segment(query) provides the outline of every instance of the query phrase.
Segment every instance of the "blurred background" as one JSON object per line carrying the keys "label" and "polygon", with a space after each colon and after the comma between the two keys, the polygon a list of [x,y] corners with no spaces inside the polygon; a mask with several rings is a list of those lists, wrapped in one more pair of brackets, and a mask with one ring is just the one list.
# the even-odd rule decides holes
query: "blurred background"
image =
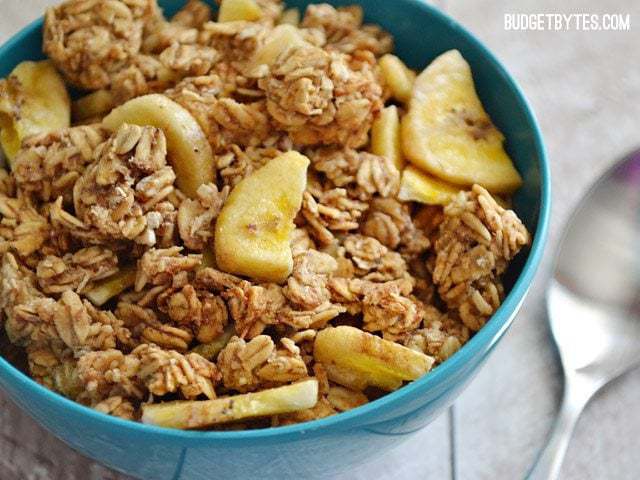
{"label": "blurred background", "polygon": [[[544,291],[558,239],[570,211],[593,180],[616,159],[640,145],[640,1],[636,0],[566,0],[562,3],[551,0],[442,0],[431,2],[464,25],[495,53],[523,88],[541,124],[550,159],[553,182],[553,213],[546,257],[518,318],[482,371],[449,411],[392,453],[354,471],[344,473],[344,479],[521,479],[543,444],[560,399],[562,379],[545,318]],[[640,384],[640,370],[624,376],[595,397],[578,424],[560,478],[574,480],[640,478],[637,453],[640,449],[640,417],[637,413]],[[81,456],[44,431],[0,394],[0,479],[59,480],[123,480],[127,479]],[[520,31],[504,29],[505,13],[550,13],[629,14],[629,31]],[[56,0],[0,0],[0,44],[39,15]]]}

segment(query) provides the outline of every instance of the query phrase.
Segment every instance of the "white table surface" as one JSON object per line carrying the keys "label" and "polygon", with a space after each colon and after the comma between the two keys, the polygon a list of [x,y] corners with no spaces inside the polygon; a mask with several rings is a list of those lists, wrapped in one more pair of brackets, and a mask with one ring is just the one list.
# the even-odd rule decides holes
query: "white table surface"
{"label": "white table surface", "polygon": [[[398,449],[355,471],[345,472],[343,479],[521,479],[550,427],[561,392],[561,376],[546,324],[543,296],[553,252],[566,217],[588,185],[615,159],[640,144],[640,3],[636,0],[564,0],[440,0],[435,3],[475,33],[503,62],[519,82],[538,116],[548,148],[553,176],[553,209],[550,239],[545,259],[519,317],[479,374],[450,410]],[[640,371],[635,371],[609,386],[589,405],[576,429],[562,472],[563,480],[640,479],[637,453],[640,448],[640,416],[637,412],[640,389]],[[0,391],[0,478],[39,480],[123,480],[127,478],[86,459],[47,433],[19,410]],[[546,31],[504,31],[503,13],[630,13],[632,30],[626,32]],[[0,43],[41,13],[51,0],[0,0]]]}

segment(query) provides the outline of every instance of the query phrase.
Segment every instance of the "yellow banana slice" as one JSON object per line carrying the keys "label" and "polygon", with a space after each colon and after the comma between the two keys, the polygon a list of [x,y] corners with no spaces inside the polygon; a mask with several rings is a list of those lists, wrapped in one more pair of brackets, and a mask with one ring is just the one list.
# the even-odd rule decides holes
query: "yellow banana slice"
{"label": "yellow banana slice", "polygon": [[521,178],[503,147],[504,136],[492,123],[476,93],[470,67],[457,50],[451,50],[436,58],[416,79],[408,111],[402,122],[402,140],[404,154],[410,162],[435,176],[452,183],[467,186],[477,183],[494,193],[511,193],[523,183]]}
{"label": "yellow banana slice", "polygon": [[296,152],[291,151],[278,156],[240,182],[231,192],[217,220],[215,232],[215,250],[217,267],[228,272],[247,276],[258,281],[283,282],[291,272],[293,264],[290,241],[295,226],[293,221],[301,206],[302,195],[306,187],[307,177],[308,158]]}
{"label": "yellow banana slice", "polygon": [[400,387],[404,381],[415,380],[430,370],[434,362],[434,358],[350,326],[341,326],[334,328],[326,328],[317,333],[314,345],[314,359],[325,366],[330,380],[356,390],[361,390],[368,386],[375,386],[388,391],[394,390]]}
{"label": "yellow banana slice", "polygon": [[396,106],[392,105],[385,108],[381,111],[379,116],[373,123],[371,131],[371,152],[377,155],[386,157],[390,159],[399,171],[401,171],[405,163],[401,145],[401,135],[399,114]]}
{"label": "yellow banana slice", "polygon": [[280,54],[289,48],[300,45],[305,43],[298,29],[291,25],[285,23],[274,28],[269,34],[264,43],[253,55],[246,69],[251,74],[255,75],[260,73],[257,69],[264,65],[272,65],[276,60]]}
{"label": "yellow banana slice", "polygon": [[163,427],[181,429],[189,429],[198,428],[250,418],[261,417],[293,412],[312,408],[317,403],[318,393],[318,383],[316,379],[309,379],[291,385],[223,398],[201,401],[179,401],[155,404],[147,404],[142,406],[142,422]]}
{"label": "yellow banana slice", "polygon": [[404,201],[414,201],[431,205],[447,205],[458,193],[461,188],[443,181],[421,171],[413,166],[407,166],[402,174],[398,199]]}
{"label": "yellow banana slice", "polygon": [[70,125],[70,100],[63,79],[50,61],[41,61],[37,62],[25,61],[17,65],[11,73],[8,78],[0,80],[0,143],[7,158],[11,161],[19,150],[22,142],[26,137],[65,128]]}
{"label": "yellow banana slice", "polygon": [[122,292],[128,288],[134,286],[136,275],[136,267],[134,266],[125,267],[112,276],[105,279],[96,285],[90,290],[85,293],[85,295],[94,305],[99,306],[103,305],[109,300]]}
{"label": "yellow banana slice", "polygon": [[386,85],[388,86],[392,97],[397,100],[404,103],[410,99],[414,82],[416,77],[415,72],[407,67],[397,56],[391,54],[387,54],[380,58],[379,63],[380,70]]}
{"label": "yellow banana slice", "polygon": [[132,99],[115,109],[103,119],[103,126],[112,131],[116,131],[118,127],[124,123],[153,126],[162,129],[166,137],[168,158],[176,173],[176,182],[180,190],[191,198],[195,197],[198,187],[203,184],[215,181],[215,174],[212,150],[203,131],[191,114],[180,105],[161,94],[151,94]]}
{"label": "yellow banana slice", "polygon": [[253,0],[222,0],[219,9],[218,21],[221,22],[244,21],[254,21],[258,20],[262,17],[263,13],[258,4]]}

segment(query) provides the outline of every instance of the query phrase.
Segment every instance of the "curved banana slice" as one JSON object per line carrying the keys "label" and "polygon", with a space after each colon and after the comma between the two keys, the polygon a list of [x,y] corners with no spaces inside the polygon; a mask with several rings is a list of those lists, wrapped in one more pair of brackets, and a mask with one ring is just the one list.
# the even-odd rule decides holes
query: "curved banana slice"
{"label": "curved banana slice", "polygon": [[167,146],[168,158],[176,173],[176,182],[180,190],[188,196],[194,198],[200,185],[215,181],[215,174],[212,150],[201,128],[191,114],[181,106],[162,94],[151,94],[132,99],[115,109],[103,119],[103,124],[108,130],[115,131],[121,125],[125,123],[154,126],[163,130],[167,140]]}
{"label": "curved banana slice", "polygon": [[50,61],[41,61],[37,62],[25,61],[16,66],[7,79],[0,80],[0,143],[8,159],[12,160],[19,149],[23,139],[29,136],[48,132],[68,127],[70,123],[70,100],[63,80]]}
{"label": "curved banana slice", "polygon": [[178,401],[154,404],[147,404],[142,406],[142,422],[167,428],[186,429],[198,428],[250,418],[268,416],[299,411],[314,407],[318,399],[318,381],[314,379],[308,379],[294,384],[266,390],[211,400],[197,401]]}
{"label": "curved banana slice", "polygon": [[402,174],[398,199],[404,201],[414,201],[431,205],[446,205],[458,194],[460,188],[425,173],[413,166],[408,166]]}
{"label": "curved banana slice", "polygon": [[385,54],[378,62],[382,76],[391,93],[392,97],[401,102],[405,103],[410,99],[414,82],[416,78],[415,72],[407,67],[397,56],[390,54]]}
{"label": "curved banana slice", "polygon": [[114,275],[103,280],[84,294],[95,306],[100,306],[107,302],[110,299],[121,293],[128,288],[134,286],[136,275],[136,266],[132,265],[121,269]]}
{"label": "curved banana slice", "polygon": [[248,72],[252,72],[252,74],[259,73],[259,68],[264,65],[270,66],[275,62],[279,55],[287,49],[307,43],[302,37],[299,29],[289,24],[283,24],[275,27],[269,34],[265,40],[265,43],[255,51],[246,69]]}
{"label": "curved banana slice", "polygon": [[241,181],[231,192],[217,220],[214,241],[217,266],[224,271],[247,276],[258,281],[283,282],[290,275],[293,265],[290,243],[291,235],[295,227],[293,221],[301,206],[303,192],[306,187],[309,159],[297,152],[291,151],[272,159],[265,165]]}
{"label": "curved banana slice", "polygon": [[316,336],[314,347],[314,359],[325,366],[329,379],[352,389],[361,390],[369,386],[374,386],[389,391],[399,388],[404,381],[415,380],[430,370],[434,362],[433,358],[421,353],[350,326],[340,326],[335,328],[327,328],[320,331]]}
{"label": "curved banana slice", "polygon": [[244,21],[255,21],[260,19],[263,15],[262,10],[255,0],[222,0],[219,9],[218,21],[221,22]]}
{"label": "curved banana slice", "polygon": [[394,104],[383,109],[377,119],[373,122],[371,130],[371,152],[377,155],[386,157],[390,159],[399,171],[402,171],[405,162],[401,145],[401,137],[400,122],[398,110]]}
{"label": "curved banana slice", "polygon": [[451,50],[436,58],[416,79],[408,112],[402,122],[402,142],[405,155],[410,162],[436,176],[455,184],[470,186],[476,183],[495,193],[511,193],[523,183],[521,178],[503,147],[504,136],[492,123],[476,93],[470,67],[457,50]]}

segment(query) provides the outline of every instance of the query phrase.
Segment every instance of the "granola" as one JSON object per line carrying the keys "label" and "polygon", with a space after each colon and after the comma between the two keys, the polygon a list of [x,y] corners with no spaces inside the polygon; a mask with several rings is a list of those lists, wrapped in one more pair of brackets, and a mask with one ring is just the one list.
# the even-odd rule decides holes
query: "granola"
{"label": "granola", "polygon": [[301,357],[299,348],[289,339],[281,339],[281,348],[277,348],[272,339],[266,335],[258,335],[248,342],[236,337],[232,338],[224,349],[220,352],[217,363],[222,375],[224,387],[241,392],[246,392],[275,385],[293,382],[307,376],[307,368]]}
{"label": "granola", "polygon": [[64,346],[74,351],[91,350],[102,350],[115,348],[118,341],[128,339],[129,333],[120,321],[111,312],[98,310],[87,301],[83,301],[74,291],[66,290],[57,302],[49,297],[34,298],[27,302],[16,305],[7,313],[8,317],[5,326],[9,339],[14,343],[22,345],[45,345]]}
{"label": "granola", "polygon": [[265,92],[268,110],[278,127],[290,133],[295,143],[304,145],[327,144],[338,144],[350,147],[360,147],[365,143],[374,116],[382,107],[382,89],[375,72],[375,59],[364,55],[350,57],[308,44],[289,48],[279,57],[266,76],[258,81],[259,87]]}
{"label": "granola", "polygon": [[37,382],[69,398],[74,399],[82,393],[83,387],[77,375],[76,366],[76,361],[69,350],[64,348],[56,348],[50,345],[34,345],[26,346],[27,359],[30,373]]}
{"label": "granola", "polygon": [[378,195],[382,197],[390,197],[396,195],[399,185],[399,172],[388,158],[371,154],[365,151],[357,151],[351,148],[337,148],[327,147],[311,153],[310,157],[316,170],[324,174],[329,182],[336,187],[348,188],[349,193],[355,198],[364,201],[371,200],[374,195]]}
{"label": "granola", "polygon": [[327,4],[308,5],[300,27],[320,30],[324,35],[327,49],[352,54],[359,50],[366,50],[378,56],[391,52],[393,48],[393,37],[376,25],[362,25],[364,12],[361,7],[355,5],[347,7],[336,8]]}
{"label": "granola", "polygon": [[159,53],[175,42],[182,44],[192,44],[196,43],[198,35],[198,30],[205,23],[211,20],[212,14],[211,8],[205,3],[199,0],[189,0],[168,22],[160,17],[157,18],[152,27],[148,27],[145,37],[142,44],[142,50],[147,53]]}
{"label": "granola", "polygon": [[77,360],[77,374],[84,388],[77,400],[96,406],[114,396],[124,397],[130,401],[139,401],[148,393],[159,395],[179,392],[182,397],[188,399],[203,395],[208,398],[216,398],[214,387],[220,380],[220,375],[216,366],[199,355],[194,353],[183,355],[175,351],[162,349],[152,344],[142,344],[127,355],[118,350],[107,350],[86,353]]}
{"label": "granola", "polygon": [[26,258],[41,251],[48,244],[50,229],[50,225],[47,218],[38,212],[26,194],[20,192],[16,198],[0,194],[0,251],[5,252],[12,251],[22,258]]}
{"label": "granola", "polygon": [[133,403],[118,395],[110,397],[94,405],[94,409],[100,412],[118,417],[124,419],[131,420],[135,420],[135,408]]}
{"label": "granola", "polygon": [[477,331],[495,311],[499,307],[504,291],[500,278],[501,274],[506,270],[508,263],[521,248],[529,242],[529,235],[525,227],[512,210],[506,210],[497,203],[485,189],[475,184],[471,191],[462,193],[444,209],[444,220],[440,225],[434,244],[435,258],[433,268],[433,279],[440,295],[450,309],[456,310],[465,325],[473,331]]}
{"label": "granola", "polygon": [[[0,171],[0,323],[15,351],[23,351],[30,375],[42,385],[98,411],[133,421],[149,421],[146,414],[169,400],[182,407],[208,400],[219,406],[259,399],[272,416],[223,428],[278,426],[313,420],[356,408],[421,376],[456,353],[495,312],[508,290],[503,277],[517,253],[530,243],[530,235],[521,220],[480,185],[448,183],[448,204],[401,200],[405,182],[401,155],[371,153],[400,149],[400,132],[380,151],[371,127],[390,98],[394,79],[384,73],[385,55],[393,51],[393,37],[378,26],[364,24],[360,6],[310,5],[296,21],[281,0],[256,0],[250,9],[260,19],[219,22],[205,1],[190,0],[171,18],[165,18],[154,0],[67,0],[45,13],[43,50],[70,85],[93,93],[74,103],[74,119],[84,123],[23,138],[8,168]],[[120,125],[101,120],[114,108],[146,94],[169,103],[154,120],[136,112]],[[217,250],[223,244],[228,255],[253,256],[241,277]],[[16,109],[11,118],[30,113],[17,108],[25,95],[8,78],[3,84]],[[413,94],[397,111],[403,125],[422,96]],[[221,227],[231,214],[249,218],[229,234]],[[266,187],[249,207],[236,199],[252,197],[245,186]],[[304,406],[305,410],[282,409],[282,391]],[[250,276],[267,265],[272,272],[284,265],[283,276]],[[517,186],[513,174],[497,181],[503,192]],[[412,83],[415,75],[396,58],[395,63]],[[209,149],[204,163],[188,158]]]}
{"label": "granola", "polygon": [[73,290],[77,292],[84,292],[91,288],[95,282],[102,280],[119,272],[117,256],[110,250],[104,247],[94,246],[81,249],[73,253],[68,253],[62,257],[51,255],[45,257],[37,264],[36,271],[39,286],[43,292],[48,294],[59,293],[69,290]]}
{"label": "granola", "polygon": [[258,47],[263,43],[270,28],[262,23],[239,21],[222,23],[214,22],[208,22],[203,25],[199,33],[198,43],[213,48],[221,54],[224,62],[229,63],[244,61],[248,61]]}
{"label": "granola", "polygon": [[43,202],[53,201],[59,196],[63,196],[65,203],[71,203],[73,187],[85,168],[92,162],[95,149],[107,138],[107,132],[98,125],[73,127],[55,132],[40,135],[27,139],[14,159],[12,168],[16,184],[21,191]]}
{"label": "granola", "polygon": [[146,22],[151,21],[156,14],[157,5],[154,0],[110,0],[106,1],[92,0],[69,0],[56,7],[49,8],[45,16],[43,49],[70,81],[79,87],[92,90],[108,87],[114,74],[126,67],[132,56],[139,52],[141,45],[143,32]]}
{"label": "granola", "polygon": [[164,134],[160,129],[125,124],[95,151],[94,161],[85,170],[74,186],[73,191],[73,201],[78,227],[71,229],[71,234],[91,243],[132,240],[140,244],[152,246],[157,242],[156,231],[163,223],[163,215],[157,208],[174,190],[175,173],[172,168],[166,164],[166,142]]}
{"label": "granola", "polygon": [[171,69],[172,65],[167,66],[160,57],[142,54],[135,54],[128,63],[128,66],[120,70],[112,76],[109,90],[113,104],[118,105],[132,98],[145,94],[163,91],[175,83],[176,78],[180,78],[180,72],[176,69]]}
{"label": "granola", "polygon": [[417,225],[411,215],[409,206],[393,198],[375,198],[371,201],[367,217],[361,228],[363,234],[375,238],[388,248],[399,251],[405,259],[409,260],[419,256],[428,250],[430,246],[430,241],[425,231]]}
{"label": "granola", "polygon": [[359,229],[359,221],[363,214],[369,207],[368,203],[349,198],[345,188],[336,188],[318,192],[316,198],[310,189],[305,192],[303,199],[302,215],[306,220],[314,238],[323,245],[328,245],[335,240],[334,232],[347,232]]}
{"label": "granola", "polygon": [[194,251],[201,251],[208,245],[213,233],[213,225],[225,201],[230,189],[226,185],[220,192],[215,184],[204,184],[197,191],[198,199],[184,199],[178,208],[177,221],[180,236],[185,246]]}
{"label": "granola", "polygon": [[167,92],[168,96],[187,109],[197,120],[215,151],[221,152],[227,147],[238,145],[243,147],[263,145],[270,135],[270,123],[266,110],[264,102],[241,103],[232,98],[223,97],[238,89],[236,85],[230,87],[218,74],[186,78],[172,89]]}

